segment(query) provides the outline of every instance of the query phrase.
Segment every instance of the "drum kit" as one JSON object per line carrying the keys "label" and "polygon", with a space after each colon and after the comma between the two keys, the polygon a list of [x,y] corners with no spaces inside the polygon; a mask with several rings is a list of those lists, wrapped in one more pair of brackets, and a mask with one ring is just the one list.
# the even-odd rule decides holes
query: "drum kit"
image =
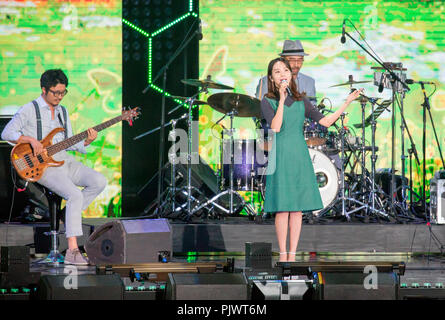
{"label": "drum kit", "polygon": [[[190,222],[192,215],[200,215],[203,210],[217,217],[236,214],[244,209],[250,218],[265,217],[261,206],[264,201],[267,160],[273,134],[267,134],[268,130],[256,130],[263,133],[256,139],[235,139],[234,134],[236,130],[233,125],[235,117],[248,117],[256,121],[257,129],[264,129],[259,99],[243,94],[231,92],[221,92],[210,95],[206,101],[196,100],[199,94],[208,93],[208,89],[231,90],[235,88],[213,81],[209,75],[206,80],[188,79],[181,80],[184,84],[199,88],[198,93],[191,97],[170,97],[183,102],[188,106],[189,112],[178,119],[173,120],[165,125],[172,125],[174,131],[177,122],[183,119],[188,119],[189,134],[188,139],[187,170],[187,187],[176,188],[176,170],[174,160],[171,167],[169,194],[163,204],[164,208],[157,208],[155,214],[159,216],[178,217]],[[387,211],[391,197],[383,190],[383,186],[376,183],[376,170],[375,166],[379,149],[375,144],[376,121],[380,114],[387,110],[392,101],[362,95],[356,100],[361,106],[361,122],[352,126],[356,129],[361,129],[361,135],[356,135],[354,129],[346,127],[344,122],[347,112],[341,115],[339,125],[333,124],[333,132],[306,118],[304,125],[304,134],[312,161],[324,208],[315,212],[304,213],[312,219],[336,218],[341,217],[350,220],[352,215],[367,220],[371,217],[391,219],[391,214]],[[191,185],[192,141],[191,132],[192,106],[208,105],[224,115],[217,124],[227,117],[230,121],[230,128],[222,127],[220,143],[220,162],[217,172],[213,172],[217,179],[218,189],[214,194],[207,196]],[[252,200],[247,202],[239,191],[251,191],[251,198],[255,192],[259,196],[261,204],[256,210]],[[352,91],[354,85],[367,83],[372,81],[355,81],[350,75],[348,81],[330,87],[348,87]],[[366,145],[365,128],[371,125],[371,145]],[[174,195],[181,191],[187,200],[181,206]],[[322,113],[332,112],[322,105],[324,100],[317,106]],[[366,166],[366,159],[370,153],[371,173]],[[375,81],[379,83],[383,81],[382,76],[375,75]],[[364,113],[369,105],[371,109],[367,118]],[[170,162],[177,154],[169,154]],[[176,141],[176,136],[169,140]]]}

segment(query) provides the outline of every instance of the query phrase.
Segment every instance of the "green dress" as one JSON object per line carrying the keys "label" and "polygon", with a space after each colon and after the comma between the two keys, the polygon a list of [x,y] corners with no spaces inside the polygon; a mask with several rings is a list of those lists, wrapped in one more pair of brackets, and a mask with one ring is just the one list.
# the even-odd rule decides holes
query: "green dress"
{"label": "green dress", "polygon": [[[266,188],[264,210],[271,213],[283,211],[306,211],[322,209],[323,205],[320,194],[308,148],[304,138],[303,129],[305,114],[305,107],[303,101],[294,101],[290,106],[284,105],[283,120],[280,131],[274,134],[272,150],[269,152],[268,165],[266,173]],[[269,101],[272,108],[276,111],[278,107],[278,101],[264,97]]]}

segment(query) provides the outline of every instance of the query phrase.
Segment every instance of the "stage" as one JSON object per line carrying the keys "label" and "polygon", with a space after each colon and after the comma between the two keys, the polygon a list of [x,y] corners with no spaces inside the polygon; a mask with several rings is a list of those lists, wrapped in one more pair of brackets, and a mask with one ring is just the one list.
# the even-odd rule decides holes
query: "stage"
{"label": "stage", "polygon": [[[223,276],[223,283],[235,285],[238,276],[245,280],[249,289],[248,296],[219,296],[221,300],[256,299],[254,280],[272,285],[278,283],[294,286],[304,286],[317,280],[304,270],[312,270],[312,274],[323,274],[325,283],[308,296],[291,295],[291,299],[329,300],[334,299],[386,299],[395,300],[419,298],[430,299],[445,299],[445,271],[443,250],[438,243],[445,243],[445,225],[432,225],[430,230],[426,224],[375,224],[341,223],[303,225],[295,263],[290,263],[284,267],[278,263],[279,256],[273,220],[266,220],[261,223],[251,221],[246,217],[235,217],[222,220],[208,220],[188,224],[181,221],[170,221],[173,254],[167,264],[154,263],[155,268],[145,280],[135,279],[135,274],[145,274],[135,269],[141,265],[128,265],[124,271],[111,267],[75,266],[76,274],[89,283],[96,283],[96,277],[117,277],[124,287],[123,300],[160,300],[171,299],[171,278],[185,276],[187,272],[199,273],[192,278],[195,285],[201,288],[202,277],[208,277],[204,280],[216,286]],[[40,277],[55,276],[64,279],[71,276],[74,266],[53,266],[42,263],[47,253],[38,252],[49,248],[48,238],[42,234],[49,227],[44,224],[9,224],[0,224],[0,246],[30,246],[30,272],[40,273]],[[379,269],[379,284],[381,292],[375,291],[371,296],[365,291],[356,291],[366,273],[362,269],[373,265],[383,269],[386,263],[398,267],[392,272]],[[84,236],[78,239],[81,249],[93,231],[113,219],[83,219]],[[246,242],[255,243],[271,243],[270,255],[249,256],[246,252]],[[0,299],[34,299],[30,293],[15,294],[4,290]],[[209,291],[205,297],[202,290],[191,294],[191,299],[213,300],[216,291]],[[62,253],[67,247],[65,236],[59,234],[59,249]],[[215,265],[216,269],[194,270],[194,264]],[[284,270],[292,270],[292,275],[285,277]],[[177,293],[177,300],[189,299]],[[335,287],[345,280],[346,286]],[[232,268],[223,267],[230,262]],[[6,244],[6,231],[9,240]],[[359,295],[351,297],[351,293]]]}
{"label": "stage", "polygon": [[[441,243],[445,245],[445,225],[431,225],[432,235],[430,229],[426,224],[383,224],[346,223],[311,224],[303,224],[298,248],[299,252],[335,253],[354,252],[379,253],[440,253],[444,250],[434,239],[434,234]],[[278,252],[278,247],[273,220],[268,220],[258,223],[251,221],[246,217],[230,217],[223,220],[203,220],[192,223],[185,223],[181,221],[170,221],[172,228],[173,253],[198,252],[244,252],[244,243],[249,242],[272,242],[272,250]],[[7,228],[7,224],[0,224],[0,245],[28,245],[34,243],[34,239],[44,240],[43,231],[49,225],[41,224],[12,224]],[[83,219],[83,228],[84,236],[79,238],[79,244],[83,245],[88,236],[99,226],[116,219]],[[67,245],[64,235],[59,237],[61,251],[65,250]],[[8,243],[4,240],[8,229]]]}

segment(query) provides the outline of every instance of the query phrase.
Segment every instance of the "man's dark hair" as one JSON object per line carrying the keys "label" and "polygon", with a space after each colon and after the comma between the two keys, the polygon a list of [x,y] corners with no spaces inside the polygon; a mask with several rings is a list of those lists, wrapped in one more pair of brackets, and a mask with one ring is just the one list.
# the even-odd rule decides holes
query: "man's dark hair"
{"label": "man's dark hair", "polygon": [[67,88],[68,84],[68,79],[64,72],[60,69],[49,69],[51,70],[46,70],[41,76],[40,80],[40,84],[41,88],[45,88],[47,91],[52,87],[56,86],[58,84],[64,84]]}

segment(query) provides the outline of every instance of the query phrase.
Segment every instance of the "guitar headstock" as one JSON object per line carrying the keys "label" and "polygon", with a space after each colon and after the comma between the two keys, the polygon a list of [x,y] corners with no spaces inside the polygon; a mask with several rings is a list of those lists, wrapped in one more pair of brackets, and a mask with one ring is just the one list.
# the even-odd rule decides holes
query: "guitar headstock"
{"label": "guitar headstock", "polygon": [[128,108],[128,110],[123,109],[122,114],[122,120],[128,121],[131,127],[133,120],[135,120],[139,118],[137,117],[141,114],[139,106],[134,108]]}

